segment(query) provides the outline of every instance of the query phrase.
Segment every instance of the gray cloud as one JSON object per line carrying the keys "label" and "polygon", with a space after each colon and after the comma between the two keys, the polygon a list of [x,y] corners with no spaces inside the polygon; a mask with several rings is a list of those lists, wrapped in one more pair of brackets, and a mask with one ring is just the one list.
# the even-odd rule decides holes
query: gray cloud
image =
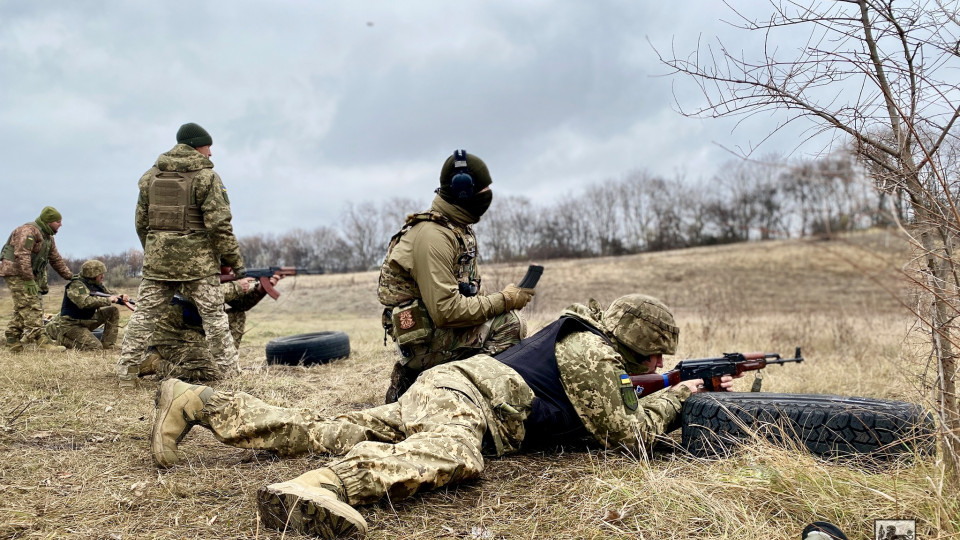
{"label": "gray cloud", "polygon": [[[0,4],[0,147],[1,215],[7,229],[34,218],[46,203],[59,207],[66,220],[57,241],[64,253],[76,256],[121,251],[138,245],[132,222],[137,179],[173,141],[180,123],[197,121],[214,135],[214,161],[230,192],[238,235],[335,224],[346,202],[383,201],[395,196],[428,200],[443,160],[454,148],[463,147],[487,160],[499,192],[545,199],[574,191],[587,184],[642,169],[670,176],[682,172],[694,178],[707,177],[730,156],[714,143],[747,145],[762,138],[777,118],[756,118],[731,136],[732,122],[686,119],[672,111],[675,90],[684,99],[699,100],[692,85],[666,76],[647,40],[667,49],[673,39],[681,50],[692,50],[698,36],[726,32],[720,3],[695,0],[650,4],[626,1],[493,3],[489,2],[298,2],[210,1],[172,9],[170,4],[117,2],[83,3],[64,0],[38,3],[12,2]],[[764,10],[765,3],[752,2],[750,9]]]}

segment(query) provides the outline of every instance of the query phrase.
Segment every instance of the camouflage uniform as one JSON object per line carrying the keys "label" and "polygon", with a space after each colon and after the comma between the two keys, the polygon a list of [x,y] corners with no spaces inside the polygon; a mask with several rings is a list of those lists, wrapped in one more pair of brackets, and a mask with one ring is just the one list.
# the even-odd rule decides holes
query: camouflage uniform
{"label": "camouflage uniform", "polygon": [[[174,294],[179,291],[194,302],[203,321],[204,330],[222,376],[231,376],[239,371],[238,354],[232,339],[217,276],[221,263],[231,266],[240,277],[243,273],[244,267],[231,223],[232,216],[226,191],[210,160],[188,144],[177,144],[173,149],[159,156],[157,163],[140,178],[135,220],[137,233],[144,248],[143,278],[137,296],[138,305],[127,326],[117,368],[122,385],[134,384],[156,321],[162,316]],[[174,225],[169,225],[170,206],[153,205],[152,199],[160,197],[160,180],[169,183],[187,178],[189,201],[185,201],[174,214],[180,220]]]}
{"label": "camouflage uniform", "polygon": [[[483,354],[426,370],[398,402],[326,419],[307,410],[273,407],[245,393],[203,391],[203,404],[188,420],[209,428],[222,443],[244,448],[268,449],[284,455],[323,453],[341,456],[317,471],[332,471],[341,484],[342,498],[351,505],[372,503],[386,495],[395,500],[454,482],[479,477],[484,467],[483,455],[502,455],[544,442],[549,433],[540,422],[554,427],[556,416],[549,406],[551,385],[576,413],[566,423],[577,428],[550,439],[557,443],[584,436],[605,447],[641,454],[673,423],[690,391],[685,387],[667,389],[638,400],[626,373],[635,372],[637,349],[621,354],[627,343],[632,347],[639,340],[650,345],[644,354],[675,352],[677,331],[667,310],[658,302],[646,304],[635,294],[624,311],[622,302],[603,312],[596,303],[571,306],[556,323],[520,343],[514,356],[522,363],[547,350],[553,357],[553,380],[547,368],[524,376],[499,359]],[[568,327],[554,339],[549,332]]]}
{"label": "camouflage uniform", "polygon": [[[384,306],[383,321],[385,331],[397,341],[397,335],[391,317],[393,309],[418,302],[429,314],[429,335],[414,343],[398,346],[401,356],[394,369],[386,402],[392,402],[407,389],[420,372],[443,363],[466,358],[479,353],[496,354],[519,342],[526,334],[526,322],[519,310],[508,310],[502,293],[486,294],[480,286],[481,280],[477,262],[477,241],[470,224],[477,222],[469,213],[437,196],[428,212],[409,216],[404,226],[391,240],[380,274],[378,296]],[[462,294],[462,289],[474,283],[476,294],[469,296]]]}
{"label": "camouflage uniform", "polygon": [[[65,279],[70,280],[74,275],[58,252],[53,236],[57,233],[48,223],[60,220],[60,214],[50,207],[46,207],[38,218],[33,222],[22,225],[14,230],[0,252],[0,277],[3,277],[12,297],[14,313],[6,329],[6,341],[9,346],[32,343],[50,343],[43,330],[41,295],[48,293],[47,280],[47,264]],[[39,293],[27,290],[35,284]]]}
{"label": "camouflage uniform", "polygon": [[[177,295],[167,308],[163,316],[157,323],[144,364],[151,364],[162,378],[171,377],[193,382],[203,382],[215,380],[219,377],[219,369],[210,348],[195,304],[189,300]],[[252,284],[245,293],[239,283],[234,281],[221,284],[220,288],[223,294],[231,333],[235,345],[238,349],[245,330],[246,311],[250,310],[266,296],[266,291],[257,284]]]}
{"label": "camouflage uniform", "polygon": [[[85,262],[81,268],[80,275],[74,276],[66,287],[60,312],[46,327],[47,336],[66,347],[81,350],[100,350],[114,347],[119,331],[119,309],[106,297],[92,296],[93,292],[116,295],[95,278],[107,271],[105,265],[99,261],[93,260]],[[103,329],[102,339],[97,339],[92,332],[102,325]]]}

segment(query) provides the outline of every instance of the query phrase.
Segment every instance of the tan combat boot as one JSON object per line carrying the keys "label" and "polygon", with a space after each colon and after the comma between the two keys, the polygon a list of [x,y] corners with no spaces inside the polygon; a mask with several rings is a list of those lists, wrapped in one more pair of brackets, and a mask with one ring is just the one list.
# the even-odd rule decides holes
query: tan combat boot
{"label": "tan combat boot", "polygon": [[156,403],[157,408],[151,436],[151,450],[155,463],[163,469],[179,462],[178,445],[196,422],[196,415],[214,393],[213,389],[207,386],[191,385],[177,379],[167,379],[161,384],[157,392]]}
{"label": "tan combat boot", "polygon": [[48,337],[48,336],[44,334],[37,341],[36,346],[38,351],[47,352],[65,352],[67,347],[57,344]]}
{"label": "tan combat boot", "polygon": [[367,525],[362,515],[347,503],[342,483],[335,473],[326,467],[306,473],[290,481],[272,484],[258,490],[257,501],[261,521],[265,527],[283,531],[290,530],[319,537],[328,540],[357,533],[364,537],[367,531]]}
{"label": "tan combat boot", "polygon": [[139,367],[138,376],[142,377],[156,374],[158,369],[159,363],[163,360],[156,348],[151,346],[147,348],[143,361]]}

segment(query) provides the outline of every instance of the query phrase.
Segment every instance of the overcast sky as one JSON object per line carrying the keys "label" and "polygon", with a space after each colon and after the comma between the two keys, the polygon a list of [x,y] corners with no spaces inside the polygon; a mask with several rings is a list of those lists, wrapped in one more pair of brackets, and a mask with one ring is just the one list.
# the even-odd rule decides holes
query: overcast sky
{"label": "overcast sky", "polygon": [[[429,201],[444,159],[458,147],[484,158],[493,176],[495,194],[524,195],[541,202],[640,169],[673,177],[708,178],[733,157],[723,147],[748,147],[761,141],[777,120],[761,116],[734,130],[733,121],[687,119],[675,112],[674,91],[689,105],[701,99],[691,81],[667,77],[651,45],[691,52],[699,39],[739,35],[721,21],[731,15],[720,1],[678,0],[673,2],[595,1],[269,1],[142,2],[54,0],[39,2],[0,1],[0,235],[37,216],[44,205],[55,205],[65,217],[57,242],[62,255],[82,257],[140,247],[132,224],[139,176],[175,144],[175,131],[184,122],[198,122],[212,134],[214,164],[229,191],[237,236],[336,225],[346,203],[381,202],[397,196]],[[766,1],[748,0],[737,5],[762,16],[770,10]],[[764,151],[790,151],[797,139],[774,140]]]}

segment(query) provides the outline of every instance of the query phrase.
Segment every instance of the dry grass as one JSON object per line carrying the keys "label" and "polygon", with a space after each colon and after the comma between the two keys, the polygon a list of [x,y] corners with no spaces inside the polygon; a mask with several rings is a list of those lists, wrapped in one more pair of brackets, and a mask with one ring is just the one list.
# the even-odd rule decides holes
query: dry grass
{"label": "dry grass", "polygon": [[[817,519],[833,520],[852,538],[871,538],[874,518],[916,518],[921,538],[960,538],[958,502],[941,492],[938,463],[923,460],[882,470],[827,463],[797,451],[756,444],[733,458],[717,461],[696,460],[668,448],[640,458],[582,448],[490,459],[483,479],[400,502],[363,507],[373,538],[726,538],[766,540],[797,537],[805,524]],[[807,362],[768,370],[764,390],[858,395],[921,402],[926,394],[915,381],[925,366],[920,340],[906,338],[913,321],[890,291],[907,300],[895,268],[906,258],[903,243],[883,232],[853,236],[842,242],[782,241],[603,259],[549,262],[530,313],[535,327],[551,320],[564,305],[593,296],[606,303],[622,293],[641,291],[660,297],[674,308],[682,327],[680,357],[710,356],[733,350],[776,350],[788,354],[802,344]],[[146,442],[153,411],[154,380],[138,391],[123,393],[114,387],[115,354],[12,355],[0,349],[0,538],[297,538],[258,528],[253,494],[261,485],[295,476],[322,463],[322,458],[278,459],[269,454],[225,447],[199,428],[184,440],[185,462],[161,473],[151,463]],[[280,283],[280,301],[267,300],[250,314],[251,324],[240,354],[246,372],[223,387],[246,390],[277,405],[311,407],[325,414],[380,404],[394,353],[384,345],[375,293],[376,273],[293,278]],[[264,367],[263,345],[273,337],[317,330],[343,330],[351,335],[351,358],[312,368]],[[522,276],[525,265],[486,266],[486,287],[497,288]],[[0,324],[6,324],[11,304],[4,288],[0,295]]]}

